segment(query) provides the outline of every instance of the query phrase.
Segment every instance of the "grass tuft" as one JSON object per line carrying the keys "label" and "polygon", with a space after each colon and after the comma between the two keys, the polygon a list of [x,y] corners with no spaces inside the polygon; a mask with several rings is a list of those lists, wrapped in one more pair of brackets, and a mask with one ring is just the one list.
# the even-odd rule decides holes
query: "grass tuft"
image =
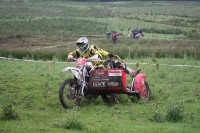
{"label": "grass tuft", "polygon": [[68,121],[64,123],[63,127],[66,129],[80,130],[84,130],[86,128],[84,124],[80,121],[76,119],[72,119],[68,120]]}
{"label": "grass tuft", "polygon": [[184,108],[182,104],[180,103],[173,103],[169,105],[168,104],[167,109],[166,120],[170,122],[179,122],[183,119],[184,115],[184,109],[183,111]]}
{"label": "grass tuft", "polygon": [[153,122],[157,122],[161,123],[165,121],[164,116],[163,114],[157,111],[156,110],[153,116],[148,119]]}
{"label": "grass tuft", "polygon": [[12,109],[12,105],[7,105],[9,106],[1,107],[3,108],[3,112],[0,118],[0,120],[8,121],[15,120],[19,120],[20,118],[18,114],[19,113],[14,112],[16,111]]}

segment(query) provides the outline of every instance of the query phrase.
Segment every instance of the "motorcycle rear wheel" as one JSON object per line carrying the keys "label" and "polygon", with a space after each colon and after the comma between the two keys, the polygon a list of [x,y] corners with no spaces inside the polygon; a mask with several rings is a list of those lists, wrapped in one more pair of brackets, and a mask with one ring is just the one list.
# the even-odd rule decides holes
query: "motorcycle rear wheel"
{"label": "motorcycle rear wheel", "polygon": [[73,79],[71,78],[64,80],[61,85],[59,91],[59,97],[61,104],[64,108],[71,108],[75,106],[78,106],[80,104],[81,98],[76,98],[74,94],[73,96],[72,90],[76,90],[75,91],[76,94],[78,90],[77,87],[74,87],[75,84]]}

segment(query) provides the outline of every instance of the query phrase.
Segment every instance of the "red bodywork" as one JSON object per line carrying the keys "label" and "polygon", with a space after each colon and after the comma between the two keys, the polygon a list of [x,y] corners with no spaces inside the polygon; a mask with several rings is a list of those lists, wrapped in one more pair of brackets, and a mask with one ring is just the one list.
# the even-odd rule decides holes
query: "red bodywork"
{"label": "red bodywork", "polygon": [[139,74],[135,77],[134,81],[134,85],[133,89],[135,89],[132,91],[138,91],[141,97],[145,97],[147,94],[146,93],[146,89],[145,85],[146,75],[144,74]]}
{"label": "red bodywork", "polygon": [[87,91],[94,94],[105,93],[105,92],[110,93],[108,92],[117,93],[125,93],[127,92],[126,85],[126,74],[123,69],[109,69],[103,70],[99,69],[101,70],[92,70],[90,73],[90,81],[87,86]]}

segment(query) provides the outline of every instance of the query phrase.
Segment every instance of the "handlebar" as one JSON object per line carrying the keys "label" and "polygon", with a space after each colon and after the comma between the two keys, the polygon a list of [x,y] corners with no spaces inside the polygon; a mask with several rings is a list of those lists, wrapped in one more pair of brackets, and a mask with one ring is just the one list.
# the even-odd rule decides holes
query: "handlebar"
{"label": "handlebar", "polygon": [[[121,62],[125,64],[126,64],[118,55],[114,54],[112,55],[115,57]],[[112,57],[110,57],[110,60],[112,60]]]}
{"label": "handlebar", "polygon": [[[78,58],[71,58],[66,60],[68,60],[68,62],[76,62],[74,61],[78,60]],[[86,61],[98,61],[99,59],[98,60],[94,59],[86,59]]]}
{"label": "handlebar", "polygon": [[[125,64],[126,64],[118,55],[114,54],[113,53],[113,57],[115,57],[121,62]],[[86,59],[86,61],[98,61],[99,59],[98,60],[94,59]],[[78,59],[76,58],[71,58],[71,61],[76,61]],[[110,57],[110,60],[112,60],[112,57]],[[69,60],[69,62],[70,62],[70,61]]]}

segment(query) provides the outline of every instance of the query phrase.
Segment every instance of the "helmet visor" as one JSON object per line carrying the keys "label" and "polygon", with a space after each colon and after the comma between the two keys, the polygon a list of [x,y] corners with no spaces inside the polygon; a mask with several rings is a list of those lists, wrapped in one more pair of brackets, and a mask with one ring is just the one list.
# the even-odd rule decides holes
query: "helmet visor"
{"label": "helmet visor", "polygon": [[85,47],[85,43],[76,43],[76,45],[79,49],[83,49]]}

